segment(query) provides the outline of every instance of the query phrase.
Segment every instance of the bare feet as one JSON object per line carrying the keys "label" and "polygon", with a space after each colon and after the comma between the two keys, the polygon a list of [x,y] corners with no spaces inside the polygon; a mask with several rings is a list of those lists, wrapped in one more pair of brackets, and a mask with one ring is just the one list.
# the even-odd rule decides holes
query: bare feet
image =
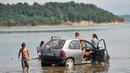
{"label": "bare feet", "polygon": [[21,73],[25,73],[25,68],[23,68],[23,72]]}
{"label": "bare feet", "polygon": [[27,70],[27,73],[29,73],[29,70]]}
{"label": "bare feet", "polygon": [[27,73],[29,73],[29,66],[27,69]]}

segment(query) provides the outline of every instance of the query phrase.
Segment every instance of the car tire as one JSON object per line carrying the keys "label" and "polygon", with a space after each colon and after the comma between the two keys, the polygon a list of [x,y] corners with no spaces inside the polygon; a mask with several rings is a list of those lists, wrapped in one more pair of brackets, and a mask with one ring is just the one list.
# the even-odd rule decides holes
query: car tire
{"label": "car tire", "polygon": [[41,64],[42,68],[43,66],[47,66],[47,64],[42,61],[41,60]]}
{"label": "car tire", "polygon": [[65,66],[73,66],[74,64],[74,60],[71,58],[69,58],[65,60]]}

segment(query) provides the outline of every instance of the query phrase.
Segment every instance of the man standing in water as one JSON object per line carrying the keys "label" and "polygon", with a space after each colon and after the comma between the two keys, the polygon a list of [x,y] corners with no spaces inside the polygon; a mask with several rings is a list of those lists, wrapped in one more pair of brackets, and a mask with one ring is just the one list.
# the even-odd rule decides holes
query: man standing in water
{"label": "man standing in water", "polygon": [[77,31],[75,34],[75,38],[78,39],[82,39],[83,41],[84,37],[80,36],[80,35]]}
{"label": "man standing in water", "polygon": [[22,43],[21,46],[22,47],[19,51],[18,56],[18,60],[20,60],[20,54],[22,54],[21,61],[23,72],[24,73],[25,73],[25,67],[27,67],[27,72],[29,72],[29,65],[28,61],[30,60],[29,55],[28,48],[26,48],[26,44],[24,43]]}

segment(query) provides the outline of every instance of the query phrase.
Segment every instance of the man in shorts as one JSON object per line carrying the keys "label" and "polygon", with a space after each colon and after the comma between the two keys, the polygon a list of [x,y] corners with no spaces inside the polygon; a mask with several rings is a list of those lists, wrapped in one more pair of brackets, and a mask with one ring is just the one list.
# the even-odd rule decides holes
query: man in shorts
{"label": "man in shorts", "polygon": [[26,44],[24,43],[22,43],[21,46],[22,47],[19,51],[18,56],[18,60],[20,60],[20,53],[22,55],[21,60],[22,67],[23,71],[23,73],[25,73],[25,67],[27,67],[27,72],[29,72],[29,65],[28,61],[30,60],[29,55],[28,48],[26,48]]}

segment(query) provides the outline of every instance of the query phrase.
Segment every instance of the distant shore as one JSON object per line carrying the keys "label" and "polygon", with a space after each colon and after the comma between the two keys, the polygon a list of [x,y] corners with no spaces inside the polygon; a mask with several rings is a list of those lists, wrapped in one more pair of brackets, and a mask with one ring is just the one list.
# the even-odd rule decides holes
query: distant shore
{"label": "distant shore", "polygon": [[125,22],[115,22],[101,23],[95,23],[91,21],[82,21],[80,22],[67,22],[63,24],[49,25],[42,25],[30,26],[32,25],[28,26],[0,26],[0,29],[5,28],[34,28],[47,27],[60,27],[73,26],[95,26],[108,25],[112,25],[121,24],[125,24]]}

